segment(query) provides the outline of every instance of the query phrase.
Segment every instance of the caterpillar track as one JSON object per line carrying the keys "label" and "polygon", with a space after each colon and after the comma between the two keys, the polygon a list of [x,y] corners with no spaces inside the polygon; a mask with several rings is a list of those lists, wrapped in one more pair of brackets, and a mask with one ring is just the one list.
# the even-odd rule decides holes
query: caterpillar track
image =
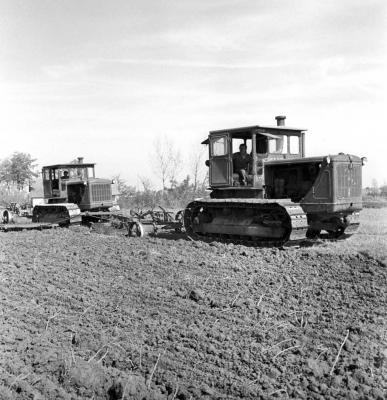
{"label": "caterpillar track", "polygon": [[286,243],[306,239],[324,238],[335,239],[343,235],[344,231],[352,235],[357,229],[358,223],[348,223],[348,226],[323,235],[318,232],[311,232],[308,222],[308,218],[300,204],[287,201],[256,199],[235,198],[233,199],[208,199],[191,202],[186,208],[184,214],[184,224],[187,234],[195,239],[219,240],[223,242],[259,246],[282,246]]}
{"label": "caterpillar track", "polygon": [[259,199],[245,199],[213,199],[194,201],[187,206],[184,215],[184,223],[187,234],[195,237],[225,240],[238,243],[246,243],[260,245],[280,246],[290,240],[296,240],[305,236],[308,227],[306,215],[298,204]]}
{"label": "caterpillar track", "polygon": [[55,204],[50,204],[36,205],[33,210],[32,222],[37,223],[54,223],[60,226],[67,226],[73,224],[80,224],[82,220],[81,216],[81,212],[79,208],[76,204],[68,203],[57,203]]}

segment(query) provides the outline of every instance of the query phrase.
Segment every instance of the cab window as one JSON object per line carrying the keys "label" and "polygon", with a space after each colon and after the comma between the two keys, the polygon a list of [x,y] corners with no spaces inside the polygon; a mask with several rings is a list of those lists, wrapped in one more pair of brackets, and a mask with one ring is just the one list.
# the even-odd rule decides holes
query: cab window
{"label": "cab window", "polygon": [[285,139],[281,138],[276,139],[272,138],[268,140],[269,146],[269,153],[278,153],[283,154],[284,140]]}
{"label": "cab window", "polygon": [[237,138],[233,138],[232,141],[232,149],[233,153],[239,152],[239,147],[241,144],[245,144],[247,149],[247,153],[250,154],[251,154],[252,150],[252,145],[251,140],[246,140]]}
{"label": "cab window", "polygon": [[87,178],[87,172],[86,168],[79,168],[76,170],[77,176],[78,179],[82,179],[82,180]]}
{"label": "cab window", "polygon": [[58,171],[57,169],[52,169],[51,172],[51,179],[54,180],[58,179],[59,176]]}
{"label": "cab window", "polygon": [[299,152],[299,137],[297,136],[290,136],[290,140],[289,151],[290,154],[298,154]]}
{"label": "cab window", "polygon": [[220,137],[216,138],[213,138],[211,143],[212,145],[212,155],[215,156],[222,156],[227,154],[227,138],[225,137]]}

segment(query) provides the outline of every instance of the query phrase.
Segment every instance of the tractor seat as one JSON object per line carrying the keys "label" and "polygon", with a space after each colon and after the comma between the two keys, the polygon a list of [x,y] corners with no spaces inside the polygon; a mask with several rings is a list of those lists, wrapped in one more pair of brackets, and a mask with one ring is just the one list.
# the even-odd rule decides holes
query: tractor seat
{"label": "tractor seat", "polygon": [[[239,174],[235,173],[232,174],[233,186],[240,186],[239,178]],[[246,175],[247,181],[247,186],[251,186],[253,181],[253,175]]]}

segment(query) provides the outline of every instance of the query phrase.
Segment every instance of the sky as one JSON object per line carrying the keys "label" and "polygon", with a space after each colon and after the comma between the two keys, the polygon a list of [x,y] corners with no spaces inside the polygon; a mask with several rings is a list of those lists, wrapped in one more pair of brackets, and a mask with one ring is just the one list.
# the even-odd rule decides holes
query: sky
{"label": "sky", "polygon": [[[210,0],[0,0],[0,160],[17,151],[30,153],[41,166],[69,161],[81,155],[88,162],[95,162],[98,177],[111,177],[119,174],[128,184],[138,185],[140,176],[151,176],[155,186],[159,184],[151,159],[156,144],[166,138],[174,143],[186,162],[196,151],[206,151],[197,145],[213,130],[258,124],[275,125],[275,115],[286,115],[287,126],[306,128],[306,156],[315,156],[343,152],[367,157],[368,161],[363,170],[363,186],[370,186],[375,178],[379,185],[387,182],[387,136],[385,120],[387,116],[387,2],[383,0]],[[180,174],[191,172],[187,161]]]}

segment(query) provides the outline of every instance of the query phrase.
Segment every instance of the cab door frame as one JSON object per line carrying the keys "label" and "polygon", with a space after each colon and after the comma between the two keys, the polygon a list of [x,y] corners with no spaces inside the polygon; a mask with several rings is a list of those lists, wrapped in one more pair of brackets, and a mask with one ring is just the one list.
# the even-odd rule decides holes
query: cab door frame
{"label": "cab door frame", "polygon": [[232,175],[233,171],[232,164],[232,150],[231,135],[228,133],[218,133],[209,136],[209,153],[210,159],[209,174],[210,186],[215,187],[228,187],[232,186]]}

